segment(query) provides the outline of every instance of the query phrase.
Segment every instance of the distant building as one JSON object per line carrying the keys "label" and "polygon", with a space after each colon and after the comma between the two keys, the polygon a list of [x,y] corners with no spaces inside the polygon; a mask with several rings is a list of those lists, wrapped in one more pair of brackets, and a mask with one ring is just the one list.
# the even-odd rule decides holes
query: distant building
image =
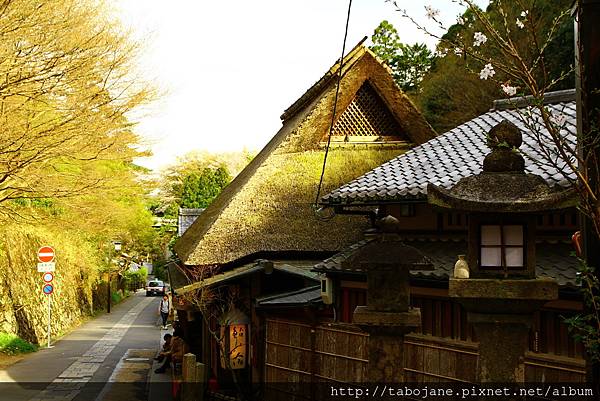
{"label": "distant building", "polygon": [[127,269],[131,272],[137,272],[140,268],[141,267],[138,263],[134,262],[131,262],[129,265],[129,269]]}
{"label": "distant building", "polygon": [[203,208],[179,208],[178,217],[178,236],[182,236],[187,229],[191,226],[198,217],[204,210]]}
{"label": "distant building", "polygon": [[143,267],[147,269],[148,274],[152,274],[153,272],[153,264],[148,262],[144,262],[143,265]]}

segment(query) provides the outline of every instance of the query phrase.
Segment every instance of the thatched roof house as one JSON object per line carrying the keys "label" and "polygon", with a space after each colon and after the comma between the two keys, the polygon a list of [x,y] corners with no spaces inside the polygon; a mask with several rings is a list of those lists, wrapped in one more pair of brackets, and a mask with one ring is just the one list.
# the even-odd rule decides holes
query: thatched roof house
{"label": "thatched roof house", "polygon": [[[367,222],[350,216],[336,216],[334,221],[321,221],[315,215],[311,206],[316,194],[333,108],[339,63],[337,63],[303,95],[281,115],[283,126],[265,147],[199,217],[178,241],[174,249],[184,264],[197,266],[229,264],[272,254],[282,255],[310,251],[333,252],[359,240]],[[323,194],[328,192],[398,155],[413,144],[420,144],[434,137],[435,133],[407,97],[396,85],[389,70],[361,43],[344,58],[341,84],[330,152],[328,158],[324,181]]]}

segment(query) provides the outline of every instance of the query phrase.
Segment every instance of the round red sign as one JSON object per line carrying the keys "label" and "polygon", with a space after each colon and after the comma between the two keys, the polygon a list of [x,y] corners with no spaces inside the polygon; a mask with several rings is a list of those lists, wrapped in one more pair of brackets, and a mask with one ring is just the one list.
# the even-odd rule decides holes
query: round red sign
{"label": "round red sign", "polygon": [[38,251],[38,260],[41,262],[50,262],[54,260],[55,255],[54,250],[52,247],[48,246],[42,246]]}
{"label": "round red sign", "polygon": [[49,283],[53,281],[54,275],[50,272],[45,272],[42,278],[44,282]]}

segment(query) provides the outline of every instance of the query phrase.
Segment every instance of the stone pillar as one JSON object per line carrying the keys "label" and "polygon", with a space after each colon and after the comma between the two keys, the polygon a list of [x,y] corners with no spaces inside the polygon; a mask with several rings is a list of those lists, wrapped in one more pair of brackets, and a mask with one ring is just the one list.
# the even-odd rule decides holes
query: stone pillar
{"label": "stone pillar", "polygon": [[533,313],[541,308],[545,302],[558,298],[558,285],[554,280],[546,279],[513,280],[509,279],[450,279],[449,294],[467,310],[467,319],[473,326],[479,342],[479,361],[477,371],[478,382],[487,383],[507,383],[524,382],[524,357],[528,347],[529,332],[533,319]]}
{"label": "stone pillar", "polygon": [[419,309],[413,308],[405,312],[380,312],[369,310],[369,307],[361,306],[354,313],[354,323],[359,325],[363,330],[369,333],[369,366],[368,381],[373,382],[398,383],[404,381],[404,335],[419,327],[421,318]]}
{"label": "stone pillar", "polygon": [[[409,268],[418,268],[412,264],[399,264],[395,258],[396,262],[366,261],[362,264],[367,267],[368,289],[367,306],[358,306],[354,312],[353,322],[369,333],[369,368],[368,381],[373,382],[399,383],[404,381],[404,335],[419,327],[421,323],[420,309],[410,307]],[[407,252],[407,256],[414,253],[415,249],[403,245],[398,242],[384,242],[387,246],[396,247],[395,252],[400,251],[404,248]],[[419,269],[425,267],[421,265]]]}
{"label": "stone pillar", "polygon": [[532,319],[531,315],[500,315],[469,313],[467,318],[473,326],[479,342],[479,351],[478,376],[480,382],[503,383],[524,382],[524,355],[528,348],[529,331]]}
{"label": "stone pillar", "polygon": [[353,315],[353,322],[369,334],[369,369],[368,380],[372,382],[381,382],[396,383],[404,381],[404,336],[421,325],[420,309],[410,307],[410,297],[409,274],[410,270],[433,270],[432,262],[415,248],[403,244],[396,233],[399,221],[390,215],[376,222],[381,230],[377,239],[358,249],[342,265],[357,267],[366,272],[368,284],[367,305],[357,307]]}
{"label": "stone pillar", "polygon": [[188,353],[183,356],[182,367],[182,395],[181,397],[182,401],[194,401],[195,397],[195,382],[197,378],[196,371],[196,366],[197,364],[195,355],[191,353]]}

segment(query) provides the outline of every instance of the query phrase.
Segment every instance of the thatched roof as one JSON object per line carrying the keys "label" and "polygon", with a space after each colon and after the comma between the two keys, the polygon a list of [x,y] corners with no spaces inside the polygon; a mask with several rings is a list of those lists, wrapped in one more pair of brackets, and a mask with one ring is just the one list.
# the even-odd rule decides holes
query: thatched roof
{"label": "thatched roof", "polygon": [[[315,197],[324,155],[322,141],[329,129],[337,80],[330,78],[337,71],[337,64],[284,113],[282,128],[252,161],[222,192],[176,243],[175,252],[186,265],[209,265],[229,263],[260,252],[337,251],[359,239],[368,222],[348,216],[337,216],[331,221],[322,221],[316,217],[311,207]],[[383,106],[401,130],[397,135],[408,142],[420,144],[433,137],[435,133],[410,101],[394,82],[390,72],[366,47],[358,45],[344,59],[336,122],[342,116],[347,119],[353,116],[345,113],[365,85],[374,90]],[[347,146],[330,150],[324,181],[323,194],[359,176],[402,152],[404,148],[374,141],[369,144]]]}

